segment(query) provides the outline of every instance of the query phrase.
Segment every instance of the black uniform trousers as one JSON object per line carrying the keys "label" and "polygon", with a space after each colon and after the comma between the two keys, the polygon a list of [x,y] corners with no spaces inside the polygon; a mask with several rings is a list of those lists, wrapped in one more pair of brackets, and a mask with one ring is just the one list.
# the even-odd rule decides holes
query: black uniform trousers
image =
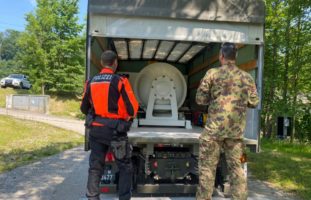
{"label": "black uniform trousers", "polygon": [[[86,195],[89,200],[100,200],[99,194],[100,195],[99,187],[100,181],[104,171],[105,159],[106,153],[108,152],[110,145],[110,141],[107,141],[107,134],[112,134],[113,130],[109,128],[105,127],[91,129],[89,141],[90,141],[90,145],[91,153],[89,159],[89,166],[87,187],[87,191]],[[132,159],[126,158],[119,160],[120,159],[115,159],[119,170],[119,174],[118,189],[119,200],[128,200],[131,198],[132,182],[133,168],[131,160]],[[101,134],[104,137],[100,137]]]}

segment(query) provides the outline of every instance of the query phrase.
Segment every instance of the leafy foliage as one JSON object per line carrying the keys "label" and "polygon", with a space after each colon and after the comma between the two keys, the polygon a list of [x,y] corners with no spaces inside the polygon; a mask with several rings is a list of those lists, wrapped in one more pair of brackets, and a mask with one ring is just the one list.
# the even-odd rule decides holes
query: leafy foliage
{"label": "leafy foliage", "polygon": [[37,8],[34,13],[29,13],[26,18],[28,23],[25,31],[21,36],[18,43],[20,47],[19,57],[28,71],[35,90],[41,90],[43,94],[47,90],[54,92],[77,92],[77,89],[82,88],[84,55],[83,52],[84,40],[79,34],[81,33],[83,26],[77,23],[78,19],[77,15],[78,9],[78,0],[37,0]]}
{"label": "leafy foliage", "polygon": [[0,79],[5,77],[12,73],[20,73],[21,71],[19,67],[20,65],[21,67],[21,62],[18,61],[14,59],[10,60],[0,60]]}
{"label": "leafy foliage", "polygon": [[311,21],[310,8],[311,2],[303,0],[266,0],[266,7],[267,12],[266,23],[266,45],[264,82],[265,86],[264,91],[264,106],[262,118],[263,124],[263,132],[265,137],[270,137],[276,133],[276,118],[279,116],[288,116],[294,119],[292,141],[296,137],[301,140],[306,140],[311,138],[311,128],[304,122],[308,121],[311,115],[311,86],[310,82],[311,76],[311,56],[310,58],[311,48],[310,44],[311,36]]}
{"label": "leafy foliage", "polygon": [[0,33],[0,55],[1,59],[0,60],[10,60],[14,59],[15,56],[18,51],[17,39],[19,38],[20,34],[20,32],[19,31],[9,29],[8,31],[7,29],[4,33]]}
{"label": "leafy foliage", "polygon": [[21,33],[17,31],[13,30],[7,30],[4,32],[0,32],[0,78],[1,78],[5,77],[11,73],[19,73],[20,71],[21,62],[15,59],[16,55],[19,50],[19,48],[17,44],[17,41]]}

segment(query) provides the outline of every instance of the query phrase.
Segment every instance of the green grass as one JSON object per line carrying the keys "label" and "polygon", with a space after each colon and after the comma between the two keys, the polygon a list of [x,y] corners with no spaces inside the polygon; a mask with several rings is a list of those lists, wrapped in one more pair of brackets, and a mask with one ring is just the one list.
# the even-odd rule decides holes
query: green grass
{"label": "green grass", "polygon": [[80,101],[77,97],[71,96],[59,96],[51,95],[49,106],[50,114],[53,115],[64,117],[74,118],[78,119],[82,119],[84,115],[80,112],[80,107],[81,99]]}
{"label": "green grass", "polygon": [[6,96],[12,94],[29,94],[29,91],[27,90],[16,89],[8,88],[0,88],[0,107],[3,107],[3,109],[6,105]]}
{"label": "green grass", "polygon": [[[49,110],[49,114],[53,115],[70,118],[79,119],[83,119],[84,115],[80,112],[80,104],[81,100],[76,97],[77,96],[71,95],[72,96],[66,95],[50,95]],[[30,94],[30,92],[26,90],[22,90],[9,88],[2,89],[1,87],[0,92],[0,107],[4,108],[6,104],[6,96],[12,94]]]}
{"label": "green grass", "polygon": [[12,118],[8,116],[0,116],[0,173],[10,170],[22,165],[28,164],[32,162],[36,161],[44,157],[52,155],[74,147],[83,144],[83,136],[77,133],[72,132],[58,128],[42,123],[30,121],[21,120]]}
{"label": "green grass", "polygon": [[276,141],[262,140],[262,152],[257,154],[253,153],[249,153],[249,165],[251,173],[258,179],[270,182],[274,187],[278,188],[287,192],[293,193],[297,195],[303,199],[309,200],[311,196],[311,144],[291,144],[286,141]]}

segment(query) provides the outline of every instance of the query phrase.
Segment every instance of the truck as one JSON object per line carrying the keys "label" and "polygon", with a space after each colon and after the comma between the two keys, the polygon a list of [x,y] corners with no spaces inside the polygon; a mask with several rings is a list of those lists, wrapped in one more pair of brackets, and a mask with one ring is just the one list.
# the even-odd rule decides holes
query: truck
{"label": "truck", "polygon": [[[116,0],[88,0],[86,60],[86,79],[89,79],[101,70],[100,57],[102,52],[109,49],[117,53],[119,61],[118,73],[128,77],[140,105],[140,110],[128,134],[129,140],[133,147],[132,159],[134,168],[133,183],[133,193],[145,195],[191,195],[195,193],[198,182],[198,170],[199,136],[203,129],[206,116],[206,107],[197,105],[195,101],[196,90],[201,80],[208,70],[220,65],[218,60],[220,45],[225,42],[234,42],[238,48],[237,66],[252,75],[256,83],[259,96],[262,97],[265,4],[263,0],[237,0],[233,1],[221,0],[130,0],[126,1]],[[254,109],[247,109],[247,123],[244,135],[245,145],[252,151],[258,151],[261,103]],[[106,163],[100,186],[102,193],[115,193],[118,188],[118,172],[113,154],[109,151],[104,159]],[[217,169],[215,187],[229,195],[230,188],[224,155],[221,156]],[[88,129],[86,129],[86,147],[88,143]],[[244,163],[245,171],[247,165]]]}

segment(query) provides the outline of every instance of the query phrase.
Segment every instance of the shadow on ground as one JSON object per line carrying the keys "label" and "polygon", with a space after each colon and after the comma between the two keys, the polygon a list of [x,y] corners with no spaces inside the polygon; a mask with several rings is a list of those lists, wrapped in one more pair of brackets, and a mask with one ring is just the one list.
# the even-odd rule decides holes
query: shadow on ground
{"label": "shadow on ground", "polygon": [[34,200],[41,199],[77,199],[83,196],[84,190],[84,186],[86,182],[87,157],[87,153],[83,153],[82,147],[69,150],[57,155],[49,157],[29,165],[21,167],[6,173],[0,174],[0,199],[12,199],[16,200],[25,199],[30,199]]}

